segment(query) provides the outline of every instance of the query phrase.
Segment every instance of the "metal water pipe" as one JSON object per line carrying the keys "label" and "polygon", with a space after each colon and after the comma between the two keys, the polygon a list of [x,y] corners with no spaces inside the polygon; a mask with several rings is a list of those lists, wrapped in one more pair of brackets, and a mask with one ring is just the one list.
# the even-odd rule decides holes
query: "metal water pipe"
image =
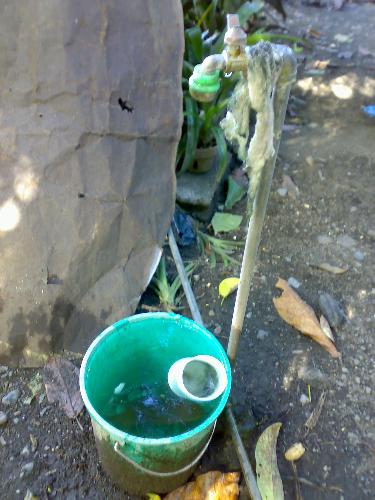
{"label": "metal water pipe", "polygon": [[[191,96],[200,101],[207,102],[214,99],[220,87],[220,72],[230,73],[240,71],[250,87],[249,99],[262,89],[251,88],[252,82],[247,80],[255,74],[248,68],[258,68],[257,85],[262,86],[262,75],[269,75],[270,59],[271,57],[273,82],[272,95],[272,126],[273,147],[271,152],[264,158],[256,191],[253,197],[253,203],[248,228],[240,275],[240,281],[236,297],[227,351],[228,356],[233,367],[235,362],[244,321],[256,259],[270,191],[291,86],[296,76],[296,60],[293,52],[289,47],[261,42],[253,47],[246,47],[246,34],[241,27],[237,15],[227,15],[227,31],[224,39],[225,47],[222,53],[209,56],[199,65],[195,67],[189,82]],[[230,431],[232,439],[244,476],[250,496],[254,500],[262,500],[253,471],[240,436],[234,415],[230,405],[228,405],[225,412],[226,422]],[[169,243],[194,320],[199,324],[203,324],[201,316],[174,237],[172,229],[169,230]],[[259,115],[265,112],[259,105],[259,99],[257,104],[249,102]]]}

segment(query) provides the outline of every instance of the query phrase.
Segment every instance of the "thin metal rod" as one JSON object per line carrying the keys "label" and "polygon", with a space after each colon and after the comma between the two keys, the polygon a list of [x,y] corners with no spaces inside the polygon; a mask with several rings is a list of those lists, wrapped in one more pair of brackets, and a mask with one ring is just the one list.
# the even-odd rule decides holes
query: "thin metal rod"
{"label": "thin metal rod", "polygon": [[226,421],[230,430],[231,435],[244,476],[245,481],[250,495],[251,495],[252,500],[262,500],[257,484],[256,479],[248,459],[247,453],[240,436],[233,412],[229,406],[226,406],[225,413]]}
{"label": "thin metal rod", "polygon": [[[232,412],[230,408],[226,408],[226,421],[231,434],[235,450],[243,472],[250,496],[254,500],[261,500],[260,493],[256,481],[255,476],[248,458],[243,444]],[[192,316],[196,323],[204,326],[202,318],[192,289],[173,233],[172,228],[170,228],[168,232],[168,238],[169,244],[181,281],[184,291],[186,295]]]}
{"label": "thin metal rod", "polygon": [[173,232],[172,228],[170,226],[168,233],[168,238],[170,249],[175,262],[188,303],[192,316],[195,322],[203,326],[203,321],[192,289],[176,242]]}
{"label": "thin metal rod", "polygon": [[274,45],[274,50],[281,59],[280,73],[276,85],[274,107],[274,153],[266,162],[263,168],[258,190],[254,200],[252,214],[249,223],[241,269],[240,278],[233,315],[227,353],[232,365],[234,365],[237,353],[239,341],[241,336],[252,279],[266,211],[277,156],[280,143],[282,127],[284,122],[290,89],[295,78],[296,62],[292,50],[287,47]]}

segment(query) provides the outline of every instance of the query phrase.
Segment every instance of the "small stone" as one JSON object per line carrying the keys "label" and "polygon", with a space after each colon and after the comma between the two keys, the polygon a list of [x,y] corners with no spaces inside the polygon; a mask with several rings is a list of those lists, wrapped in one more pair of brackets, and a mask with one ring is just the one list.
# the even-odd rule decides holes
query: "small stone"
{"label": "small stone", "polygon": [[21,467],[21,473],[24,473],[22,474],[27,475],[31,473],[34,467],[34,462],[29,462],[25,464]]}
{"label": "small stone", "polygon": [[342,372],[345,373],[349,373],[349,371],[346,367],[342,367]]}
{"label": "small stone", "polygon": [[262,340],[268,336],[269,334],[270,333],[264,330],[258,330],[257,337],[257,339]]}
{"label": "small stone", "polygon": [[310,403],[310,400],[308,396],[304,394],[301,394],[300,398],[300,402],[303,406]]}
{"label": "small stone", "polygon": [[0,436],[0,443],[3,447],[6,446],[7,442],[6,444],[6,441],[3,436]]}
{"label": "small stone", "polygon": [[298,371],[298,377],[306,383],[312,386],[320,389],[325,388],[331,385],[331,382],[328,376],[323,373],[320,369],[313,367],[301,367]]}
{"label": "small stone", "polygon": [[372,392],[370,387],[366,386],[368,387],[365,387],[365,390],[366,394],[371,394],[371,392]]}
{"label": "small stone", "polygon": [[286,197],[288,193],[288,189],[285,187],[281,187],[277,189],[277,193],[282,197]]}
{"label": "small stone", "polygon": [[360,377],[356,376],[355,379],[356,383],[359,384],[361,383]]}
{"label": "small stone", "polygon": [[355,251],[353,255],[354,259],[358,261],[359,262],[363,262],[364,258],[365,260],[365,255],[362,251],[358,250],[356,251]]}
{"label": "small stone", "polygon": [[319,235],[318,238],[318,243],[324,245],[330,244],[332,242],[332,238],[330,236],[326,235]]}
{"label": "small stone", "polygon": [[8,406],[13,404],[16,403],[20,395],[20,393],[19,389],[15,389],[7,394],[2,398],[2,402],[4,405],[8,405]]}
{"label": "small stone", "polygon": [[220,325],[216,325],[216,326],[213,332],[216,335],[220,335],[222,332],[222,327]]}
{"label": "small stone", "polygon": [[5,373],[7,373],[8,369],[8,367],[3,365],[0,365],[0,375],[1,375]]}
{"label": "small stone", "polygon": [[290,277],[287,282],[288,282],[289,285],[294,288],[297,289],[301,286],[301,284],[296,278],[292,277]]}
{"label": "small stone", "polygon": [[328,322],[331,327],[336,328],[342,325],[346,321],[346,317],[338,302],[330,295],[328,293],[324,293],[319,296],[319,305],[322,313]]}
{"label": "small stone", "polygon": [[213,317],[215,314],[213,310],[211,310],[213,309],[209,310],[208,315],[211,317]]}
{"label": "small stone", "polygon": [[348,432],[347,436],[349,440],[352,445],[357,445],[359,442],[360,441],[358,436],[355,434],[351,432]]}
{"label": "small stone", "polygon": [[8,420],[7,416],[5,412],[0,411],[0,426],[6,424]]}
{"label": "small stone", "polygon": [[28,447],[29,446],[26,446],[21,450],[20,455],[24,457],[28,457],[30,455],[30,451]]}
{"label": "small stone", "polygon": [[43,417],[46,412],[52,407],[48,405],[49,406],[47,406],[43,408],[42,409],[39,414],[40,414],[41,417]]}
{"label": "small stone", "polygon": [[292,257],[290,256],[286,256],[285,259],[286,262],[291,263],[292,259]]}
{"label": "small stone", "polygon": [[247,313],[246,316],[247,319],[251,319],[252,315],[252,312],[251,311]]}
{"label": "small stone", "polygon": [[371,237],[375,238],[375,229],[370,228],[369,230],[368,228],[367,234]]}
{"label": "small stone", "polygon": [[200,275],[196,274],[194,274],[193,277],[194,281],[197,282],[200,280]]}
{"label": "small stone", "polygon": [[34,453],[36,450],[38,446],[38,442],[36,438],[33,434],[30,434],[31,447],[31,451]]}
{"label": "small stone", "polygon": [[349,236],[345,234],[338,237],[337,241],[339,245],[345,248],[354,248],[357,243],[354,239]]}
{"label": "small stone", "polygon": [[17,418],[13,418],[13,422],[15,425],[19,423],[19,418],[15,417]]}

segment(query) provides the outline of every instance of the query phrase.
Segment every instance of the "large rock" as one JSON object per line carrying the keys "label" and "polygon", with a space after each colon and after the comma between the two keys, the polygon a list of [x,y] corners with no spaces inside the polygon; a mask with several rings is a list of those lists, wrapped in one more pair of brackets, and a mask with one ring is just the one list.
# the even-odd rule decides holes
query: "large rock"
{"label": "large rock", "polygon": [[181,69],[183,49],[183,24],[180,0],[109,0],[105,2],[97,0],[2,0],[0,7],[0,364],[38,365],[44,362],[45,354],[63,349],[82,352],[104,326],[132,313],[157,264],[162,244],[173,213],[175,192],[174,159],[181,126]]}

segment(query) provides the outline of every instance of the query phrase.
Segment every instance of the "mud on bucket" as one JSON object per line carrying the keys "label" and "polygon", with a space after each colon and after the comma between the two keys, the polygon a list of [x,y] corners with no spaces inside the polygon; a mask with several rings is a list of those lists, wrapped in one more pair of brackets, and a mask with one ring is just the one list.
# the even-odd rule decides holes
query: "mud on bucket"
{"label": "mud on bucket", "polygon": [[[143,494],[152,491],[165,494],[187,481],[207,448],[212,436],[217,418],[225,407],[230,392],[231,380],[230,365],[224,349],[212,334],[191,320],[178,315],[165,313],[148,313],[126,318],[111,326],[96,338],[89,348],[83,360],[80,373],[80,389],[86,407],[90,415],[100,459],[103,467],[117,485],[128,493]],[[178,359],[207,354],[218,359],[225,368],[228,380],[227,388],[216,400],[203,404],[197,404],[176,396],[168,386],[168,370]]]}

